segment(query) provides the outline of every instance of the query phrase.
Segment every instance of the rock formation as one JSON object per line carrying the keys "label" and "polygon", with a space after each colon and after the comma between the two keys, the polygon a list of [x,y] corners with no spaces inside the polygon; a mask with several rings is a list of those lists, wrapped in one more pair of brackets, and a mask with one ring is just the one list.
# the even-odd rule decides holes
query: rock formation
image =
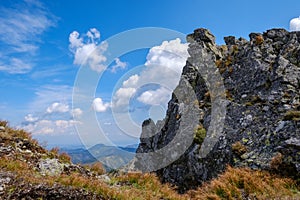
{"label": "rock formation", "polygon": [[[229,165],[237,167],[244,166],[256,169],[262,169],[298,178],[300,174],[300,40],[300,32],[289,32],[283,29],[272,29],[262,33],[253,33],[249,35],[251,41],[241,38],[237,39],[232,36],[224,38],[226,45],[216,45],[214,36],[207,29],[196,29],[194,33],[187,36],[190,57],[187,61],[183,71],[179,85],[175,90],[169,103],[165,119],[156,124],[150,119],[143,122],[143,129],[134,167],[143,171],[152,170],[161,163],[167,163],[167,166],[159,167],[155,170],[162,180],[179,186],[180,191],[185,191],[215,177]],[[177,144],[185,150],[174,162],[164,157],[174,157],[170,152],[166,156],[162,155],[155,159],[147,154],[156,152],[172,143],[179,133],[181,141]]]}

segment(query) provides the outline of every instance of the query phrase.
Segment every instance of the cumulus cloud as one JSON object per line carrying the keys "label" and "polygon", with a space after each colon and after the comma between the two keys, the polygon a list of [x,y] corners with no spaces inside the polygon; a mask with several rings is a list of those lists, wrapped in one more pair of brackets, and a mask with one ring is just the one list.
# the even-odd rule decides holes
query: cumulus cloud
{"label": "cumulus cloud", "polygon": [[[37,3],[34,1],[20,1],[17,3],[10,7],[6,7],[0,6],[0,50],[2,53],[0,56],[2,63],[0,63],[0,71],[4,71],[15,74],[20,73],[25,73],[29,72],[32,68],[34,64],[30,63],[33,56],[39,48],[40,43],[42,34],[50,28],[56,25],[57,18],[48,11],[41,3]],[[19,57],[14,57],[17,53]]]}
{"label": "cumulus cloud", "polygon": [[76,108],[72,110],[71,113],[73,116],[73,117],[77,118],[81,116],[83,112],[80,108]]}
{"label": "cumulus cloud", "polygon": [[165,41],[159,46],[152,47],[149,51],[145,65],[147,67],[139,74],[135,74],[128,78],[127,80],[123,81],[122,87],[117,90],[113,97],[113,107],[116,108],[122,106],[128,105],[129,100],[135,95],[139,88],[145,85],[150,84],[155,84],[160,87],[157,89],[149,89],[148,91],[144,91],[137,99],[139,101],[145,104],[152,105],[158,105],[156,104],[166,105],[169,99],[172,92],[178,84],[181,74],[183,68],[189,55],[187,51],[188,47],[188,43],[182,43],[180,39],[177,39],[169,41]]}
{"label": "cumulus cloud", "polygon": [[189,44],[185,43],[181,43],[181,41],[178,37],[177,39],[169,41],[165,41],[159,46],[152,47],[149,52],[147,56],[147,60],[145,64],[147,66],[152,66],[162,68],[170,68],[180,73],[181,73],[182,69],[185,64],[186,60],[189,55],[187,49]]}
{"label": "cumulus cloud", "polygon": [[[79,108],[70,109],[70,105],[72,98],[72,87],[65,85],[46,85],[36,89],[35,95],[36,95],[35,99],[31,102],[29,106],[30,114],[26,115],[23,122],[20,127],[36,135],[47,134],[55,135],[56,134],[74,134],[75,132],[74,125],[80,123],[80,117],[84,112]],[[77,117],[75,122],[72,117]]]}
{"label": "cumulus cloud", "polygon": [[73,63],[76,65],[87,65],[93,70],[97,72],[101,72],[105,70],[106,67],[105,62],[108,59],[104,56],[104,52],[108,49],[108,45],[105,41],[100,43],[100,32],[95,28],[91,28],[87,33],[80,36],[80,35],[77,31],[73,31],[69,36],[69,47],[70,51],[74,54],[74,59]]}
{"label": "cumulus cloud", "polygon": [[115,65],[112,66],[111,71],[111,72],[115,73],[118,69],[125,69],[127,65],[126,62],[122,62],[119,58],[115,58],[114,62],[115,60]]}
{"label": "cumulus cloud", "polygon": [[28,110],[30,110],[30,113],[38,113],[42,111],[46,112],[47,106],[50,107],[55,102],[64,102],[64,104],[70,104],[70,103],[72,99],[72,87],[67,85],[43,85],[41,86],[36,88],[35,93],[35,97],[30,103],[28,107]]}
{"label": "cumulus cloud", "polygon": [[73,31],[69,36],[69,43],[70,41],[69,47],[72,52],[76,52],[76,48],[83,46],[83,38],[78,37],[80,36],[78,32],[77,31]]}
{"label": "cumulus cloud", "polygon": [[46,112],[49,113],[64,113],[69,111],[69,105],[63,103],[55,102],[47,108]]}
{"label": "cumulus cloud", "polygon": [[114,100],[114,104],[112,104],[116,107],[124,106],[128,105],[128,103],[131,97],[135,94],[137,89],[132,87],[123,87],[119,89],[118,89],[113,98]]}
{"label": "cumulus cloud", "polygon": [[170,100],[171,95],[169,90],[165,88],[161,87],[156,90],[149,90],[142,93],[137,99],[139,101],[145,104],[152,105],[159,105],[164,104],[168,101]]}
{"label": "cumulus cloud", "polygon": [[127,87],[125,88],[136,86],[138,82],[140,77],[136,74],[134,75],[133,75],[128,79],[122,83],[123,87]]}
{"label": "cumulus cloud", "polygon": [[104,103],[101,98],[95,98],[92,103],[92,105],[93,109],[97,112],[105,112],[110,106],[110,104],[108,103]]}
{"label": "cumulus cloud", "polygon": [[79,121],[71,120],[64,120],[60,119],[56,120],[43,119],[25,125],[25,126],[21,127],[35,135],[55,134],[67,133],[71,133],[73,130],[75,124],[79,124],[80,123]]}
{"label": "cumulus cloud", "polygon": [[24,118],[26,122],[34,122],[38,120],[40,118],[36,117],[35,117],[31,114],[29,114],[24,117]]}
{"label": "cumulus cloud", "polygon": [[23,127],[25,130],[34,134],[50,134],[54,133],[54,130],[52,121],[48,120],[40,120],[33,123],[31,123]]}
{"label": "cumulus cloud", "polygon": [[298,18],[293,18],[290,22],[290,31],[300,31],[300,17],[296,17]]}

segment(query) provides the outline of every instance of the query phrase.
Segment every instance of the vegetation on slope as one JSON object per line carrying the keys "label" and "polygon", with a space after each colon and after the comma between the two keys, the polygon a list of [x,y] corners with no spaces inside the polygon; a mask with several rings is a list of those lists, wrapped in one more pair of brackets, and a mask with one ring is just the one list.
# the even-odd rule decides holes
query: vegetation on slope
{"label": "vegetation on slope", "polygon": [[[72,191],[72,195],[78,195],[87,199],[131,199],[135,200],[140,199],[224,199],[300,199],[299,185],[297,185],[295,180],[284,178],[262,171],[256,171],[244,168],[236,168],[228,167],[226,171],[216,179],[203,185],[197,189],[189,191],[185,194],[178,194],[175,188],[167,184],[162,184],[157,177],[153,174],[148,173],[144,174],[138,172],[106,174],[105,173],[100,163],[89,168],[71,164],[67,155],[59,155],[57,149],[48,151],[38,145],[36,141],[32,139],[28,133],[22,130],[16,130],[8,127],[6,122],[0,122],[0,126],[4,127],[0,132],[0,185],[2,189],[0,196],[5,199],[17,199],[21,197],[25,199],[35,198],[36,199],[61,198],[58,194],[61,192]],[[41,174],[38,168],[39,159],[58,159],[60,163],[63,163],[65,168],[62,172],[54,175]],[[1,181],[8,177],[12,180],[5,184]],[[46,196],[55,192],[56,196]],[[21,147],[17,146],[22,143]]]}

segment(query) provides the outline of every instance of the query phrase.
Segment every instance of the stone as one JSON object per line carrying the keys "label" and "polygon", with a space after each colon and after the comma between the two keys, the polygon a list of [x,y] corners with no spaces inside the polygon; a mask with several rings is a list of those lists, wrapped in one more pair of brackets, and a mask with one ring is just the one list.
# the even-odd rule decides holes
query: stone
{"label": "stone", "polygon": [[224,37],[224,40],[227,46],[232,45],[236,45],[236,40],[234,36],[227,36],[229,37]]}
{"label": "stone", "polygon": [[291,138],[285,141],[285,142],[287,145],[294,146],[299,149],[300,149],[300,139],[295,138]]}
{"label": "stone", "polygon": [[[277,173],[300,178],[300,164],[299,143],[300,126],[298,116],[285,118],[286,112],[300,109],[300,65],[299,61],[300,49],[300,32],[289,32],[283,29],[272,29],[262,33],[253,33],[249,35],[250,41],[243,39],[236,40],[234,36],[224,37],[226,45],[219,46],[215,44],[215,37],[207,30],[202,28],[196,30],[191,34],[187,36],[189,47],[188,51],[190,56],[182,72],[181,81],[188,81],[194,90],[189,94],[195,94],[198,107],[200,114],[196,116],[198,125],[193,129],[185,131],[186,137],[182,137],[182,141],[193,136],[193,132],[198,126],[203,128],[207,131],[213,129],[212,124],[222,121],[223,125],[219,131],[211,132],[205,136],[203,144],[199,144],[194,141],[178,159],[164,167],[154,170],[162,181],[177,185],[180,192],[196,187],[206,181],[216,177],[225,170],[227,165],[249,167],[255,169],[271,170],[270,163],[274,155],[281,153],[282,157],[282,166]],[[150,135],[151,137],[142,137],[137,152],[141,154],[135,158],[137,163],[145,161],[142,155],[148,152],[156,152],[170,144],[179,132],[187,126],[181,121],[187,118],[182,112],[183,108],[188,107],[190,101],[187,99],[181,103],[174,94],[169,102],[166,116],[161,127],[157,127],[150,120],[143,124],[142,136]],[[242,155],[237,155],[232,150],[232,145],[239,141],[248,151]],[[223,84],[225,89],[226,100],[215,103],[221,95],[211,95],[220,89]],[[226,105],[225,116],[221,112],[217,112],[219,117],[213,119],[213,108],[221,110],[223,104]],[[161,161],[173,155],[161,155]],[[215,79],[218,74],[221,78],[221,82]],[[151,169],[160,163],[156,160]],[[211,98],[206,98],[209,91]],[[175,117],[180,114],[180,120]],[[288,91],[288,96],[283,94]],[[181,88],[182,92],[187,89]]]}
{"label": "stone", "polygon": [[59,159],[53,159],[48,158],[44,159],[40,159],[39,163],[38,164],[38,169],[40,173],[44,176],[48,175],[51,176],[55,176],[59,175],[63,172],[64,166],[65,165],[61,163],[57,160]]}
{"label": "stone", "polygon": [[107,183],[110,183],[111,181],[111,179],[108,175],[104,174],[99,176],[98,177],[98,178]]}
{"label": "stone", "polygon": [[194,35],[193,38],[200,39],[202,41],[204,41],[208,43],[215,43],[215,38],[213,34],[212,35],[210,31],[206,29],[200,28],[201,29],[197,29],[194,31]]}

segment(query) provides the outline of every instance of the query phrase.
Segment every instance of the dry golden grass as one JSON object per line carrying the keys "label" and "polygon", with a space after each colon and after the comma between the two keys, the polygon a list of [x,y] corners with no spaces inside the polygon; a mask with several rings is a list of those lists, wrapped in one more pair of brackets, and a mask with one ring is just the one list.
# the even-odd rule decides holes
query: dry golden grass
{"label": "dry golden grass", "polygon": [[247,148],[239,141],[237,142],[236,142],[232,144],[232,148],[233,152],[234,152],[238,155],[241,155],[245,153],[246,151],[247,153]]}
{"label": "dry golden grass", "polygon": [[278,152],[276,155],[276,156],[273,157],[270,163],[270,167],[274,170],[278,170],[279,168],[282,164],[283,160],[283,156],[282,154]]}
{"label": "dry golden grass", "polygon": [[172,199],[176,200],[193,199],[213,199],[217,200],[226,199],[241,199],[245,197],[252,199],[300,199],[299,188],[293,180],[286,178],[281,178],[268,172],[258,171],[242,168],[235,168],[229,167],[224,174],[200,187],[196,190],[190,190],[187,194],[181,195],[176,192],[175,188],[167,184],[161,184],[159,180],[154,174],[128,173],[114,177],[109,184],[95,177],[86,177],[75,171],[69,175],[64,174],[54,177],[42,177],[24,162],[3,157],[0,161],[0,168],[6,170],[15,172],[18,178],[21,178],[26,181],[33,184],[39,184],[43,183],[48,185],[59,184],[76,188],[83,188],[91,192],[102,195],[105,199],[122,199],[126,200],[151,199]]}
{"label": "dry golden grass", "polygon": [[0,126],[6,127],[8,125],[8,121],[1,121],[0,119]]}
{"label": "dry golden grass", "polygon": [[105,168],[104,168],[102,163],[100,162],[96,162],[91,165],[87,167],[89,168],[89,169],[95,173],[99,175],[105,174],[106,172]]}
{"label": "dry golden grass", "polygon": [[257,37],[256,35],[255,42],[256,45],[261,45],[264,41],[264,39],[262,35],[258,35]]}
{"label": "dry golden grass", "polygon": [[74,188],[83,188],[91,192],[98,194],[102,196],[106,199],[134,200],[155,199],[175,199],[181,200],[187,199],[187,196],[177,194],[173,188],[166,184],[161,184],[156,176],[152,174],[145,174],[131,173],[124,175],[122,175],[113,180],[112,183],[107,183],[96,177],[87,177],[77,172],[73,172],[69,175],[65,174],[60,175],[55,177],[51,176],[41,176],[38,172],[33,170],[27,163],[21,161],[6,157],[2,157],[0,161],[0,169],[13,172],[16,174],[17,178],[32,184],[47,184],[50,186],[54,184],[59,184],[67,186],[71,186]]}
{"label": "dry golden grass", "polygon": [[181,195],[176,192],[175,188],[171,186],[168,184],[163,184],[159,181],[158,177],[153,174],[149,173],[144,174],[140,173],[131,172],[123,175],[118,176],[114,181],[123,186],[122,188],[125,188],[126,193],[131,194],[129,193],[133,192],[138,196],[127,196],[127,198],[132,199],[172,199],[177,200],[184,199],[188,199],[190,198],[186,195]]}
{"label": "dry golden grass", "polygon": [[71,163],[71,158],[67,153],[63,152],[64,153],[59,154],[58,159],[64,163]]}
{"label": "dry golden grass", "polygon": [[[23,159],[18,161],[18,156],[2,156],[0,159],[0,170],[13,172],[16,176],[16,180],[21,180],[33,184],[47,184],[50,186],[58,184],[86,190],[102,196],[106,199],[129,200],[157,200],[165,199],[176,200],[195,199],[199,200],[204,199],[213,199],[217,200],[228,199],[243,199],[244,197],[250,199],[300,199],[300,193],[299,188],[294,180],[277,176],[264,171],[256,171],[245,168],[236,168],[228,167],[226,171],[217,178],[209,182],[204,184],[196,190],[192,190],[183,195],[178,194],[175,188],[167,184],[162,184],[157,177],[153,174],[148,173],[144,174],[140,173],[126,173],[111,178],[110,182],[106,182],[96,176],[87,176],[74,171],[69,174],[63,174],[56,176],[43,176],[30,165]],[[16,130],[6,127],[6,133],[0,133],[1,140],[6,137],[8,141],[14,137],[24,137],[29,139],[34,142],[31,138],[29,134],[21,130]],[[68,161],[69,157],[65,154],[58,155],[58,149],[54,149],[49,152],[45,150],[47,156],[53,156],[63,161]],[[90,168],[95,174],[100,174],[104,173],[102,166],[98,163]],[[280,161],[280,155],[274,157],[272,162],[275,168]],[[241,144],[235,144],[232,148],[244,151]]]}
{"label": "dry golden grass", "polygon": [[188,193],[192,199],[213,199],[217,200],[226,199],[242,199],[243,197],[247,197],[251,199],[300,199],[299,187],[298,189],[294,180],[286,178],[282,178],[263,171],[256,171],[245,168],[236,168],[228,167],[225,173],[221,175],[217,178],[208,183],[206,183],[198,189]]}

